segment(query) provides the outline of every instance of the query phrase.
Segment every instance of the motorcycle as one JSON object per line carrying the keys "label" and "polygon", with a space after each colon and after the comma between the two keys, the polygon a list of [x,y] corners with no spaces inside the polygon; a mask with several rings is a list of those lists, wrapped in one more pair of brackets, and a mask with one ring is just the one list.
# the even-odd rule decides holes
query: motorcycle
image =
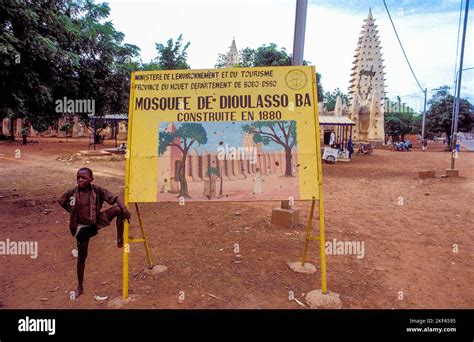
{"label": "motorcycle", "polygon": [[367,155],[371,155],[369,154],[373,153],[373,147],[371,144],[365,143],[361,143],[359,148],[356,154],[357,155],[362,154]]}

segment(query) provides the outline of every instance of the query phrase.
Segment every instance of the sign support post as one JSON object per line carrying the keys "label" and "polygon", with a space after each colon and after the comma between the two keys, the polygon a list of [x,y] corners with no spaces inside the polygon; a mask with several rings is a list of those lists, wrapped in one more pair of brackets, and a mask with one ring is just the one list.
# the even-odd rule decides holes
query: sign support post
{"label": "sign support post", "polygon": [[[319,121],[317,117],[318,114],[315,108],[315,122],[316,156],[318,186],[319,218],[319,236],[311,236],[311,227],[313,219],[315,206],[315,199],[313,198],[311,206],[309,219],[306,232],[306,237],[301,265],[304,267],[306,260],[309,241],[320,241],[320,259],[321,281],[321,290],[324,295],[327,291],[326,263],[325,246],[325,236],[324,213],[323,188],[322,187],[322,160],[318,151],[321,151],[320,132]],[[313,94],[315,99],[317,99],[316,75],[314,71],[313,76]]]}
{"label": "sign support post", "polygon": [[[135,207],[142,235],[142,238],[134,239],[129,239],[130,227],[129,220],[125,220],[124,225],[124,231],[123,264],[122,299],[125,300],[128,298],[129,273],[129,269],[128,262],[129,264],[130,243],[138,243],[142,242],[144,243],[147,256],[148,265],[149,269],[153,268],[153,263],[149,247],[140,213],[138,203],[135,203]],[[129,205],[129,193],[130,171],[130,167],[132,140],[133,109],[134,79],[134,72],[131,75],[131,91],[129,105],[128,135],[127,140],[126,163],[125,191],[124,198],[124,204],[128,209]]]}

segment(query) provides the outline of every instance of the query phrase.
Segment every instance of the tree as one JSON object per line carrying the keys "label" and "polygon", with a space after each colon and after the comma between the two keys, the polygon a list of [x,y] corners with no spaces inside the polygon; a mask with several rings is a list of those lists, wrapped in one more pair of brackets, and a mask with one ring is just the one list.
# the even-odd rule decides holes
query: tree
{"label": "tree", "polygon": [[415,111],[405,103],[402,103],[400,96],[397,96],[397,101],[395,102],[385,97],[385,108],[386,112],[385,116],[384,125],[385,133],[390,136],[391,136],[394,141],[404,140],[406,134],[419,134],[421,129],[421,117],[415,113]]}
{"label": "tree", "polygon": [[[182,157],[180,163],[179,162],[178,176],[180,183],[180,190],[179,197],[189,197],[187,182],[185,177],[186,163],[186,159],[189,151],[195,142],[200,145],[207,143],[207,133],[201,124],[193,123],[183,123],[174,133],[172,132],[160,131],[159,136],[158,154],[163,155],[166,151],[167,147],[172,146],[176,146],[181,151]],[[181,141],[179,144],[175,142],[177,138]]]}
{"label": "tree", "polygon": [[256,144],[261,143],[264,145],[268,145],[271,141],[282,146],[285,151],[286,168],[285,169],[285,176],[292,176],[292,168],[291,164],[292,156],[292,148],[297,144],[296,121],[260,121],[242,126],[242,131],[253,134],[253,139]]}
{"label": "tree", "polygon": [[66,138],[66,142],[68,142],[68,138],[72,128],[71,124],[69,122],[65,122],[60,128],[59,126],[59,131],[61,131],[65,133]]}
{"label": "tree", "polygon": [[[288,66],[292,65],[292,58],[291,54],[288,54],[285,48],[278,48],[277,44],[273,43],[266,45],[264,44],[260,47],[256,49],[248,48],[239,51],[239,63],[234,67],[253,67],[276,66]],[[318,98],[318,102],[322,102],[324,98],[324,94],[321,82],[321,75],[316,72],[316,77]],[[215,67],[220,68],[225,66],[226,54],[219,54]],[[309,61],[303,61],[303,65],[308,65]]]}
{"label": "tree", "polygon": [[279,49],[275,43],[271,43],[265,46],[265,44],[253,51],[253,55],[249,50],[247,58],[251,58],[253,66],[288,66],[292,64],[291,55],[288,54],[285,48]]}
{"label": "tree", "polygon": [[240,60],[240,62],[239,66],[242,67],[251,67],[256,66],[255,63],[254,57],[255,53],[255,50],[247,47],[239,52]]}
{"label": "tree", "polygon": [[157,52],[157,57],[155,58],[149,63],[142,64],[141,70],[168,70],[189,69],[190,67],[187,63],[187,50],[191,42],[187,42],[183,47],[182,39],[182,35],[179,35],[175,42],[171,37],[167,42],[166,45],[159,43],[155,44]]}
{"label": "tree", "polygon": [[385,112],[390,113],[409,113],[415,115],[416,113],[413,108],[412,108],[405,103],[402,103],[401,100],[400,96],[397,96],[397,101],[393,101],[388,98],[385,98]]}
{"label": "tree", "polygon": [[[448,140],[448,146],[450,146],[453,108],[455,104],[455,97],[449,94],[449,86],[442,86],[438,90],[428,102],[429,108],[426,114],[426,127],[428,131],[434,134],[442,132],[446,133]],[[466,99],[461,99],[460,102],[459,112],[458,129],[461,132],[469,132],[473,125],[474,106]]]}
{"label": "tree", "polygon": [[391,136],[395,140],[404,140],[406,134],[414,133],[418,133],[417,121],[419,121],[419,118],[415,118],[412,113],[389,113],[385,115],[385,133]]}
{"label": "tree", "polygon": [[[0,2],[0,93],[9,95],[0,98],[0,120],[4,117],[27,119],[37,131],[44,131],[56,120],[64,114],[55,111],[55,102],[66,97],[70,99],[90,99],[95,101],[96,112],[101,114],[123,112],[127,109],[130,83],[129,71],[132,66],[131,58],[138,55],[138,47],[128,44],[123,44],[124,34],[115,30],[111,22],[106,20],[110,12],[109,6],[104,3],[95,4],[92,0],[75,1],[69,0],[53,1],[29,0]],[[82,119],[86,119],[88,113],[80,113]]]}
{"label": "tree", "polygon": [[324,102],[325,94],[324,96],[324,91],[322,85],[322,81],[321,83],[322,76],[320,73],[316,73],[317,94],[318,96],[318,103],[320,103]]}
{"label": "tree", "polygon": [[[115,30],[111,21],[106,21],[111,11],[106,3],[96,4],[92,1],[87,0],[79,10],[77,25],[80,33],[78,39],[79,48],[73,47],[80,57],[78,71],[78,77],[73,77],[69,80],[77,83],[76,93],[70,96],[82,99],[94,99],[96,113],[100,116],[113,113],[127,112],[130,86],[130,71],[136,69],[136,64],[132,63],[132,58],[138,56],[139,48],[133,45],[123,43],[124,34]],[[80,113],[80,118],[84,121],[88,120],[88,113]],[[67,89],[67,84],[62,87]],[[61,99],[61,94],[57,95]]]}
{"label": "tree", "polygon": [[0,119],[7,117],[14,119],[29,116],[34,128],[39,128],[36,118],[40,117],[50,121],[54,109],[52,105],[53,95],[53,86],[61,76],[61,71],[68,70],[77,62],[78,58],[70,50],[66,40],[71,36],[70,28],[73,23],[72,19],[65,14],[67,6],[66,1],[57,2],[31,1],[27,3],[18,1],[2,1],[0,5],[0,41],[1,45],[0,54],[0,92],[5,95],[0,98]]}
{"label": "tree", "polygon": [[324,107],[325,105],[327,111],[334,111],[336,103],[337,96],[340,96],[343,104],[347,106],[349,106],[349,96],[341,91],[339,88],[338,88],[331,92],[327,91],[324,95]]}
{"label": "tree", "polygon": [[400,96],[397,96],[397,101],[395,102],[387,98],[385,102],[387,112],[385,115],[384,125],[385,133],[392,137],[394,141],[404,140],[406,134],[420,134],[421,118],[417,116],[414,110],[406,104],[401,102]]}
{"label": "tree", "polygon": [[226,66],[226,62],[227,54],[221,53],[220,53],[219,52],[217,60],[214,66],[216,68],[223,68]]}

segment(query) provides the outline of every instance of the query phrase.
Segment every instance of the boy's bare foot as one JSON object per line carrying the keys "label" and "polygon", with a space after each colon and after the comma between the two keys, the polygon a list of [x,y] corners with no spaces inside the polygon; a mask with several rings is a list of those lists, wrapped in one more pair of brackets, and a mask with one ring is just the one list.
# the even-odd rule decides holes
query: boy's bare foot
{"label": "boy's bare foot", "polygon": [[71,291],[70,296],[70,300],[76,300],[78,297],[82,295],[84,291],[82,287],[78,287],[75,291]]}
{"label": "boy's bare foot", "polygon": [[119,248],[123,248],[123,240],[117,240],[117,247]]}

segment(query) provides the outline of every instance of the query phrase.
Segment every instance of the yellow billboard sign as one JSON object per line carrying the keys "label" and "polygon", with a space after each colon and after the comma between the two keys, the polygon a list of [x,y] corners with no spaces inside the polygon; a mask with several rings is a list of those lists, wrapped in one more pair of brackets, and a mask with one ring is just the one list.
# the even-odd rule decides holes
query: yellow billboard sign
{"label": "yellow billboard sign", "polygon": [[288,66],[290,67],[234,68],[199,70],[141,71],[132,73],[129,119],[129,128],[127,178],[127,194],[129,202],[151,202],[178,201],[183,198],[196,201],[235,201],[292,199],[297,200],[318,199],[318,182],[320,177],[317,164],[320,160],[315,67],[306,66]]}

